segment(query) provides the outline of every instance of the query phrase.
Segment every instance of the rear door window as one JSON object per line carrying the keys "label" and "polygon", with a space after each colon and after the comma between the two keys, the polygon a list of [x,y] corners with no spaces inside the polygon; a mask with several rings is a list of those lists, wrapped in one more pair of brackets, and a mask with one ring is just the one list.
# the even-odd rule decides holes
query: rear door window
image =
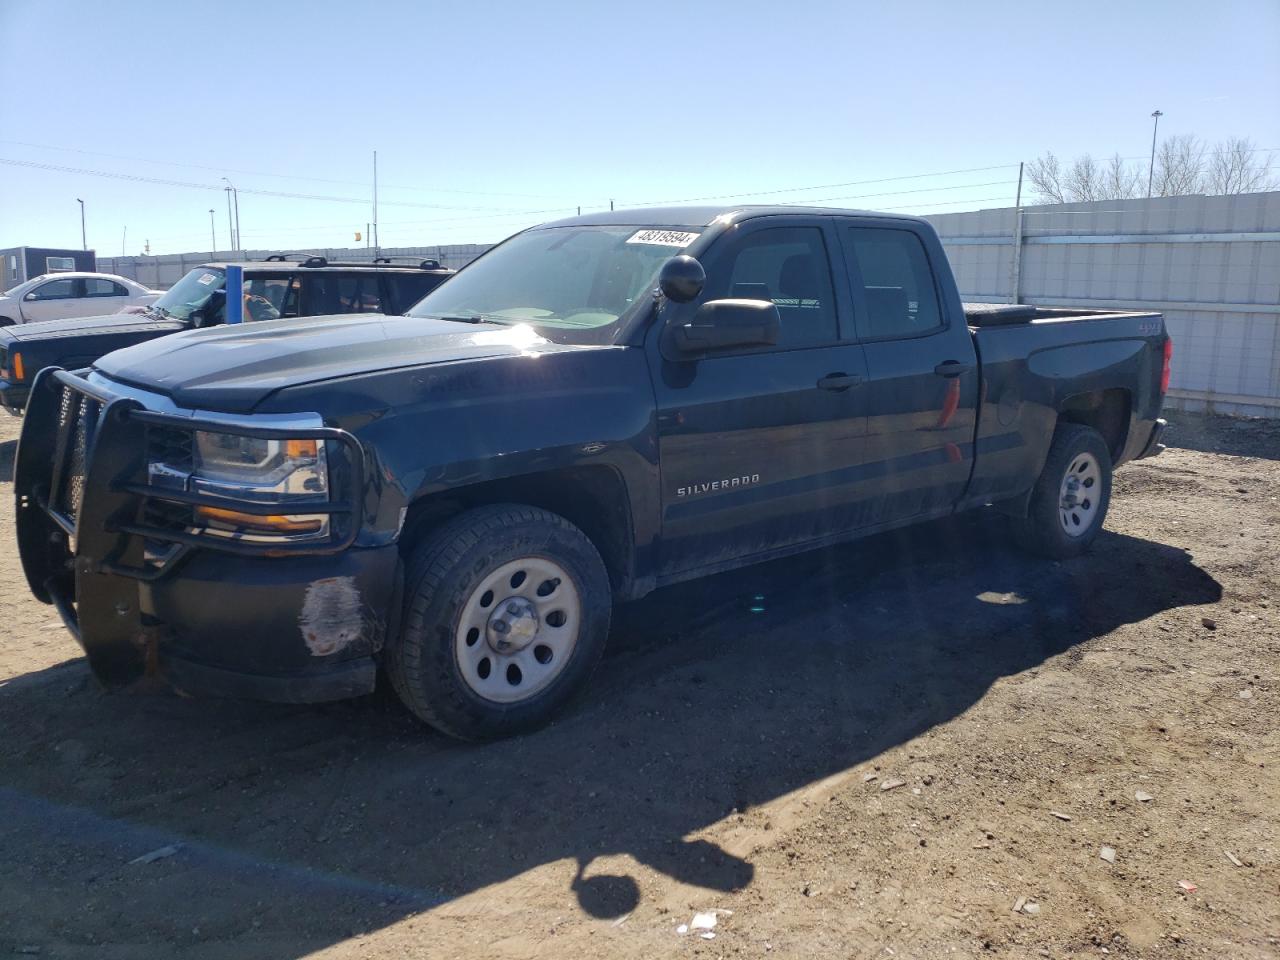
{"label": "rear door window", "polygon": [[925,249],[916,233],[904,230],[850,227],[844,235],[850,276],[856,300],[861,300],[861,307],[855,320],[859,334],[863,339],[911,338],[936,332],[942,328],[942,318],[932,272]]}
{"label": "rear door window", "polygon": [[377,273],[354,274],[326,273],[326,274],[302,274],[302,314],[310,316],[367,312],[377,312],[381,309]]}
{"label": "rear door window", "polygon": [[125,287],[120,284],[105,278],[87,278],[84,280],[85,288],[84,297],[124,297],[129,295]]}

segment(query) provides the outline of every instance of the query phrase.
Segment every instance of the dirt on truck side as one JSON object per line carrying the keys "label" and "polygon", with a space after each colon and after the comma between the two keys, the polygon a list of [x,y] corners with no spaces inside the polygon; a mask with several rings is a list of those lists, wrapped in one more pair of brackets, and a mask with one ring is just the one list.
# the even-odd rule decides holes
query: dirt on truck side
{"label": "dirt on truck side", "polygon": [[[449,741],[416,722],[388,696],[307,708],[184,698],[159,687],[103,694],[53,610],[29,597],[12,540],[12,498],[0,509],[0,954],[82,958],[408,957],[1280,957],[1280,431],[1272,424],[1172,414],[1166,454],[1119,469],[1107,529],[1088,555],[1059,563],[1029,560],[1010,545],[1002,519],[981,513],[660,591],[619,611],[592,695],[540,733],[480,747]],[[0,418],[0,474],[8,484],[19,420]]]}

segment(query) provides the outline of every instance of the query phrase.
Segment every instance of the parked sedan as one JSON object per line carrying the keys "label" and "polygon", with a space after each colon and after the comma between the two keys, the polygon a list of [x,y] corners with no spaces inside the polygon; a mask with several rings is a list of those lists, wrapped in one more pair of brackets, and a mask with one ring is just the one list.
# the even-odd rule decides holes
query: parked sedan
{"label": "parked sedan", "polygon": [[128,278],[107,274],[80,272],[41,275],[18,285],[0,295],[0,326],[37,321],[99,316],[115,313],[127,308],[144,306],[155,301],[161,293],[149,289]]}

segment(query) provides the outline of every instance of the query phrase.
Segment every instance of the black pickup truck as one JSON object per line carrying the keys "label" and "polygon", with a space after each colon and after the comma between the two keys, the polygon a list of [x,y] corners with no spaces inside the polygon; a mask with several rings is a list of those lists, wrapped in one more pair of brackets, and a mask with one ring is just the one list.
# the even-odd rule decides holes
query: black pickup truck
{"label": "black pickup truck", "polygon": [[[117,349],[185,330],[223,323],[225,315],[225,263],[208,263],[188,272],[153,304],[138,313],[37,322],[0,328],[0,405],[16,416],[24,409],[32,381],[43,367],[80,368]],[[316,255],[290,261],[289,255],[274,255],[266,260],[241,262],[244,281],[244,320],[368,312],[401,314],[454,272],[431,259],[404,265],[385,258],[373,262],[337,263]]]}
{"label": "black pickup truck", "polygon": [[989,504],[1015,517],[1028,545],[1054,558],[1080,554],[1099,533],[1108,507],[1113,466],[1158,452],[1171,348],[1161,315],[962,305],[939,239],[926,221],[905,217],[786,207],[650,209],[579,217],[527,230],[496,246],[401,317],[296,319],[187,332],[106,355],[84,376],[48,369],[36,380],[16,462],[17,536],[31,590],[57,607],[103,682],[121,686],[152,670],[183,690],[299,702],[347,697],[372,691],[380,667],[416,716],[465,739],[501,736],[539,724],[586,682],[604,648],[612,605],[664,585]]}

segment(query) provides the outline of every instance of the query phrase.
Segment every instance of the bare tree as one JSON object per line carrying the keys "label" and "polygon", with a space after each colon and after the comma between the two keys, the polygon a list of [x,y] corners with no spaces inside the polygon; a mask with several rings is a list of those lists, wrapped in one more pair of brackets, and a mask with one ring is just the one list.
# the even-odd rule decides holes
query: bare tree
{"label": "bare tree", "polygon": [[1033,187],[1044,201],[1056,203],[1065,203],[1066,199],[1059,162],[1054,153],[1050,152],[1033,161],[1026,169],[1026,174]]}
{"label": "bare tree", "polygon": [[1128,163],[1117,153],[1112,156],[1102,174],[1103,191],[1106,199],[1128,199],[1141,196],[1140,172]]}
{"label": "bare tree", "polygon": [[1104,199],[1101,188],[1102,172],[1090,154],[1084,154],[1075,160],[1067,174],[1065,180],[1068,195],[1072,201],[1078,202]]}
{"label": "bare tree", "polygon": [[[1280,179],[1275,175],[1270,154],[1259,150],[1246,138],[1232,137],[1218,144],[1211,152],[1198,137],[1183,134],[1169,137],[1159,144],[1152,172],[1151,192],[1153,196],[1179,196],[1204,193],[1223,194],[1254,192],[1280,188]],[[1078,156],[1066,169],[1053,153],[1047,153],[1027,166],[1026,173],[1041,202],[1058,203],[1137,198],[1145,196],[1148,165],[1145,160],[1126,160],[1117,153],[1100,165],[1089,153]]]}
{"label": "bare tree", "polygon": [[1048,153],[1029,164],[1027,173],[1032,185],[1043,201],[1058,203],[1130,198],[1139,195],[1139,172],[1128,164],[1117,154],[1103,164],[1096,161],[1089,153],[1076,158],[1064,173],[1055,155]]}
{"label": "bare tree", "polygon": [[1258,192],[1275,189],[1280,183],[1272,173],[1272,154],[1259,151],[1248,138],[1231,137],[1221,143],[1211,156],[1205,179],[1206,192],[1219,195]]}
{"label": "bare tree", "polygon": [[1162,141],[1156,156],[1155,171],[1152,194],[1160,197],[1191,195],[1205,192],[1205,160],[1206,148],[1202,141],[1192,135],[1174,135]]}

